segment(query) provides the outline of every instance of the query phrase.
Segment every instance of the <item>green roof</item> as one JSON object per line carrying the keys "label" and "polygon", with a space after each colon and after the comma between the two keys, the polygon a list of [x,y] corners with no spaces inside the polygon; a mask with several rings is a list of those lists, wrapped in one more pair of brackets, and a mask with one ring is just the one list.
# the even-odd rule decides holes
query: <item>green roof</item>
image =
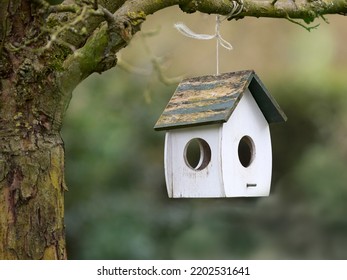
{"label": "green roof", "polygon": [[268,92],[263,84],[253,70],[240,71],[222,74],[217,76],[213,75],[197,77],[183,80],[178,86],[176,90],[156,124],[154,130],[166,130],[184,127],[227,122],[247,88],[249,89],[268,123],[277,123],[286,121],[287,117],[281,109],[275,100]]}

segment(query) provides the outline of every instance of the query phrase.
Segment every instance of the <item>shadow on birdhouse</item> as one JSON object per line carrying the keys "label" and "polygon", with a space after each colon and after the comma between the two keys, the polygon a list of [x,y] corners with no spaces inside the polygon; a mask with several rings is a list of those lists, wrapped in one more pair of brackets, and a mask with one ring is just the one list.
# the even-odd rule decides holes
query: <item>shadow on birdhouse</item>
{"label": "shadow on birdhouse", "polygon": [[268,92],[253,70],[228,73],[216,76],[204,76],[183,80],[179,85],[156,124],[154,130],[166,130],[165,147],[165,174],[167,189],[169,197],[177,198],[182,197],[247,197],[268,196],[270,191],[272,167],[272,154],[269,124],[283,122],[287,119],[277,103]]}

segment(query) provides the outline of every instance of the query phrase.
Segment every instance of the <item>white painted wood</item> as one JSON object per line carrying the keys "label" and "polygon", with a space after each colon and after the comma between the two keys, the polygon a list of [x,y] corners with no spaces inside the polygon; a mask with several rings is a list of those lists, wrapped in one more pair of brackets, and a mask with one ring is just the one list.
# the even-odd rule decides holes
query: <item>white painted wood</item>
{"label": "white painted wood", "polygon": [[165,139],[164,158],[164,162],[165,176],[166,184],[168,195],[171,199],[173,196],[173,179],[172,160],[172,140],[171,142],[172,137],[171,136],[172,132],[166,132]]}
{"label": "white painted wood", "polygon": [[[248,89],[247,89],[228,121],[224,124],[208,125],[171,130],[166,133],[165,144],[165,174],[168,196],[173,198],[186,197],[245,197],[268,196],[270,191],[272,163],[271,140],[269,126],[266,120]],[[208,143],[211,150],[211,160],[204,170],[195,170],[188,166],[185,160],[185,148],[188,142],[195,138],[199,138],[203,139]],[[254,145],[254,150],[253,159],[248,167],[244,167],[239,160],[238,149],[239,143],[243,136],[249,137],[252,141]]]}
{"label": "white painted wood", "polygon": [[[222,151],[223,163],[222,167],[226,196],[231,197],[236,197],[268,196],[270,190],[272,163],[271,142],[269,126],[266,120],[255,101],[249,90],[247,90],[231,116],[228,122],[223,124],[222,147]],[[254,146],[254,159],[248,167],[244,167],[239,160],[238,147],[240,141],[243,136],[248,136],[253,140]],[[247,188],[247,184],[252,185]]]}
{"label": "white painted wood", "polygon": [[[165,168],[167,183],[167,188],[169,197],[218,197],[225,196],[223,186],[221,170],[222,170],[221,163],[220,147],[221,143],[221,125],[208,125],[189,128],[184,128],[171,131],[166,133],[166,145]],[[184,151],[188,142],[195,138],[200,138],[204,140],[209,144],[211,151],[211,159],[209,164],[202,170],[194,170],[186,164],[184,157]]]}

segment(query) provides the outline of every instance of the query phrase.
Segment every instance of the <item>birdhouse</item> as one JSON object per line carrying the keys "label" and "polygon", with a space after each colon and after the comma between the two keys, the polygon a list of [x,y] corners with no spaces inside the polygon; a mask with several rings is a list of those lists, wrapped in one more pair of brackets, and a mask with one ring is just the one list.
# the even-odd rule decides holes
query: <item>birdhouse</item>
{"label": "birdhouse", "polygon": [[166,131],[165,144],[165,174],[167,189],[169,197],[177,198],[184,197],[247,197],[268,196],[270,191],[272,167],[272,151],[269,124],[283,122],[287,119],[277,103],[264,86],[254,71],[249,70],[222,74],[217,76],[204,76],[182,80],[153,129]]}

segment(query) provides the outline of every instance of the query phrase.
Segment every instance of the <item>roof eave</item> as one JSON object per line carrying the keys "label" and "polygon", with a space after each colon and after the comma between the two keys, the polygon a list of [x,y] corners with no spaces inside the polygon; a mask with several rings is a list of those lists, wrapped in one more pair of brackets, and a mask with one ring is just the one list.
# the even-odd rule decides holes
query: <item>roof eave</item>
{"label": "roof eave", "polygon": [[174,125],[156,125],[154,128],[155,131],[167,131],[175,129],[185,128],[203,126],[208,125],[221,124],[226,122],[228,120],[220,120],[216,121],[207,121],[196,123],[178,123]]}

